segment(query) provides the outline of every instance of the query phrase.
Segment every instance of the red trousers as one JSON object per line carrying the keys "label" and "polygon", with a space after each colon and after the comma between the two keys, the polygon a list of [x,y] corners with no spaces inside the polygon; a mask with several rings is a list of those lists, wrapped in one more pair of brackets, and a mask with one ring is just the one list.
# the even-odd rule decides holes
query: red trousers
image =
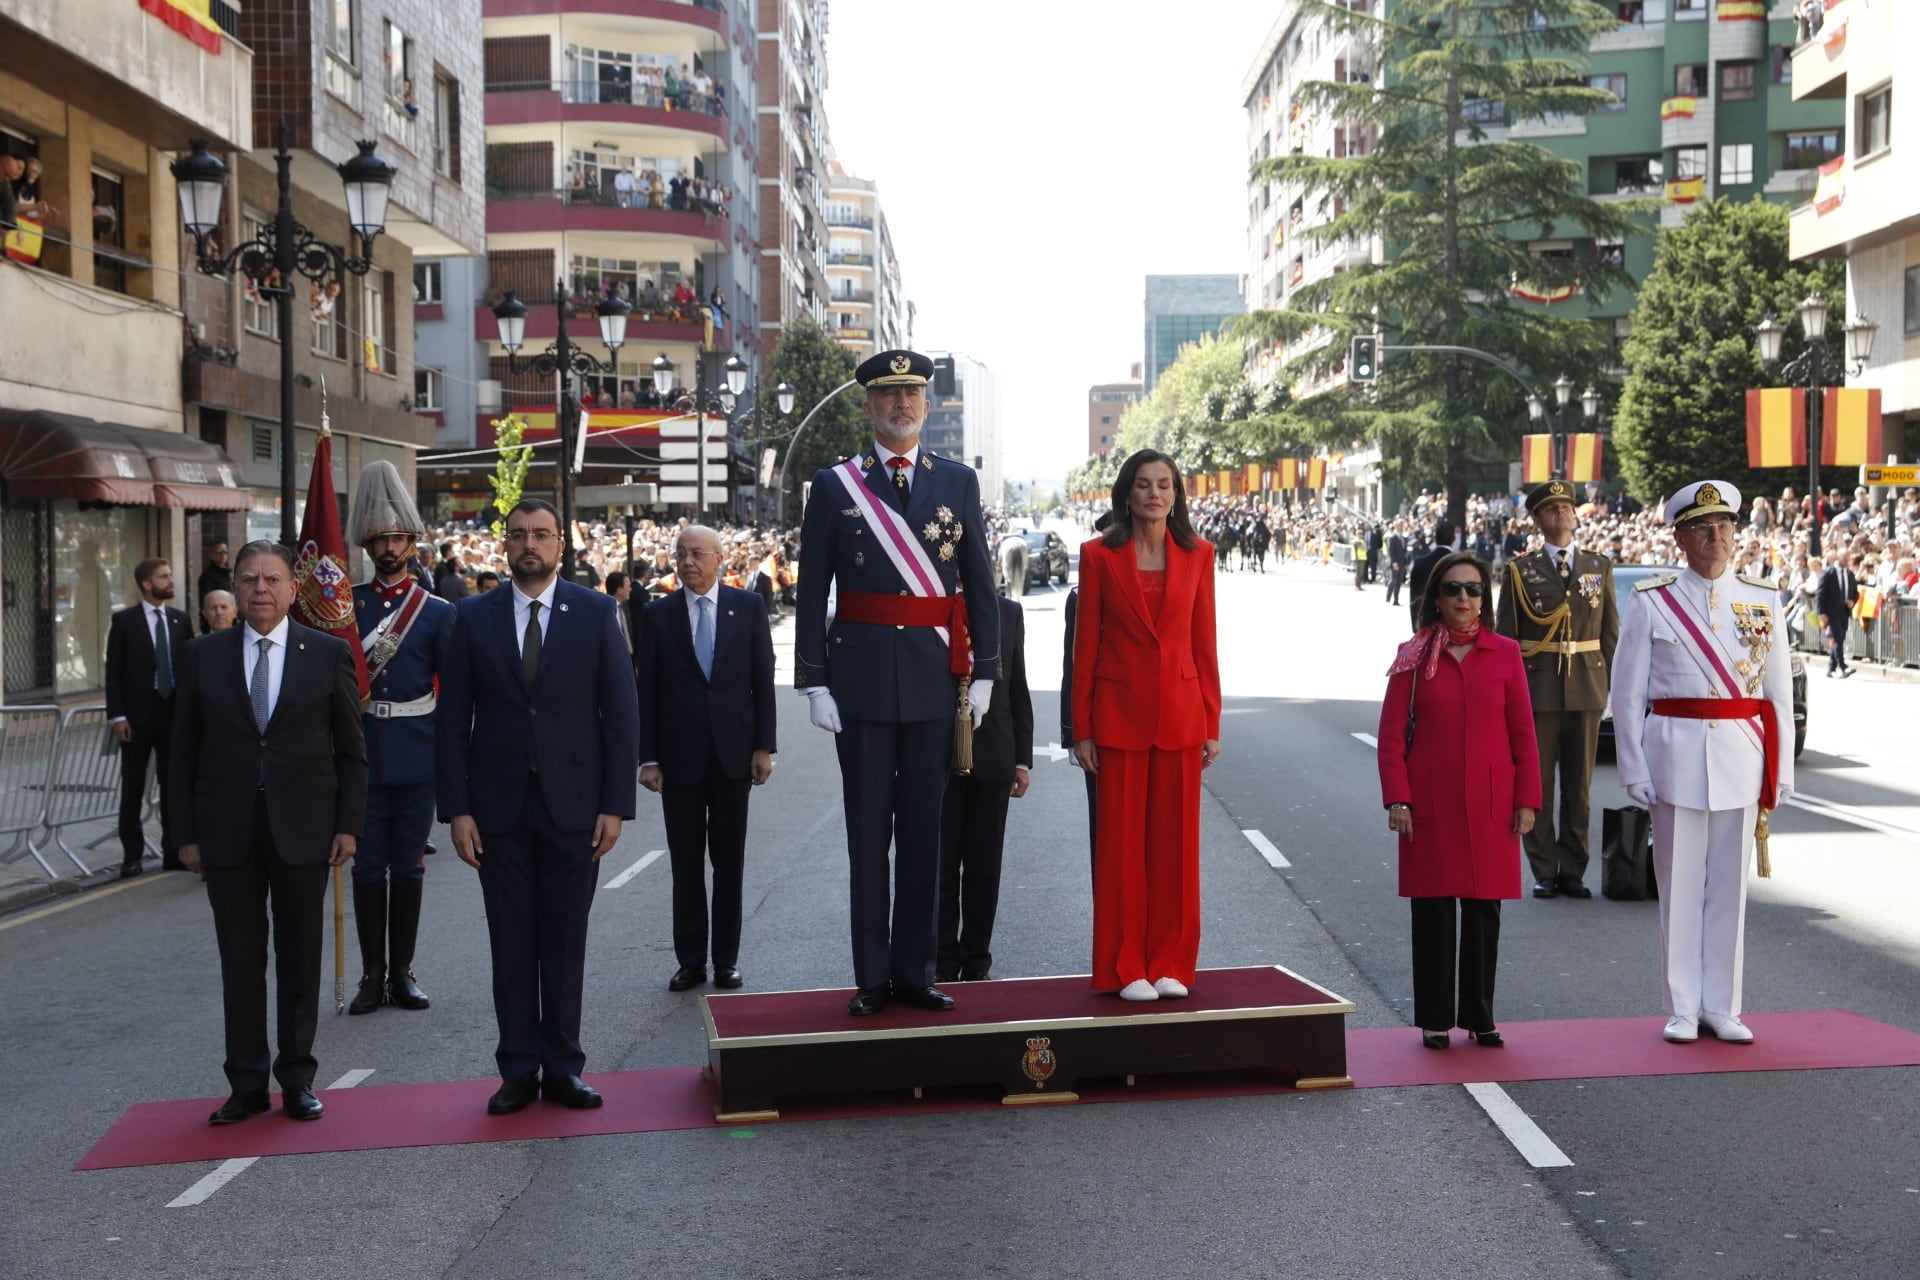
{"label": "red trousers", "polygon": [[1094,887],[1092,984],[1095,990],[1116,990],[1136,980],[1170,977],[1187,984],[1194,981],[1200,934],[1198,881],[1199,806],[1203,749],[1127,751],[1101,745],[1098,750],[1096,846]]}

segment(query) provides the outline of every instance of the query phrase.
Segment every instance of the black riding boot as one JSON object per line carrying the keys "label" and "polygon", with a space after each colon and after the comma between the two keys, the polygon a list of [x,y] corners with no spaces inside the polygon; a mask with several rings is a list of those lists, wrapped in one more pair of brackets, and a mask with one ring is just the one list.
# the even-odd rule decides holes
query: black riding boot
{"label": "black riding boot", "polygon": [[423,892],[423,882],[396,881],[391,884],[389,913],[390,947],[388,978],[388,994],[393,1004],[408,1010],[423,1010],[429,1007],[429,998],[415,981],[411,968],[417,937]]}
{"label": "black riding boot", "polygon": [[354,915],[362,958],[363,976],[348,1010],[353,1015],[369,1014],[377,1010],[384,1001],[386,969],[384,964],[388,910],[387,889],[384,883],[367,886],[355,884],[353,888]]}

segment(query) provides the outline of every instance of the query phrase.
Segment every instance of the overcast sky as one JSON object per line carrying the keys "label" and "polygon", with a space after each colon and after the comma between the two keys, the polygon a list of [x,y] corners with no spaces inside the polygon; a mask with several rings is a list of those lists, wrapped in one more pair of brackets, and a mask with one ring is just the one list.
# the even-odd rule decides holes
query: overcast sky
{"label": "overcast sky", "polygon": [[1144,356],[1144,275],[1245,272],[1246,122],[1239,89],[1280,6],[1279,0],[1189,0],[1183,4],[1112,0],[830,0],[827,109],[834,150],[847,172],[877,181],[909,296],[917,306],[917,347],[962,351],[990,366],[999,384],[1007,479],[1058,478],[1086,454],[1086,394],[1090,384],[1123,379]]}

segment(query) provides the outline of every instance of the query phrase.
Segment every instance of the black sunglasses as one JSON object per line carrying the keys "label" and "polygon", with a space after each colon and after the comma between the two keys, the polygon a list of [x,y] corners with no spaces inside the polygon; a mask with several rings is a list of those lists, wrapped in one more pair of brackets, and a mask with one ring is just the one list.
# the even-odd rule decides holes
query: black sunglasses
{"label": "black sunglasses", "polygon": [[1479,582],[1450,581],[1442,581],[1438,586],[1442,594],[1449,597],[1457,596],[1463,593],[1472,598],[1479,599],[1483,593],[1483,584]]}

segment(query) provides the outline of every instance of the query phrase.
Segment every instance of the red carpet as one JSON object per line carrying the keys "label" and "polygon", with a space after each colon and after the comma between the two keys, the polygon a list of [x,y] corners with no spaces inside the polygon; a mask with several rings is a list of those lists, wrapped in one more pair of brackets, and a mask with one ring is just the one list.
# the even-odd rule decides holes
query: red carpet
{"label": "red carpet", "polygon": [[[608,1101],[602,1109],[577,1113],[539,1102],[514,1117],[487,1117],[483,1107],[497,1080],[363,1087],[322,1094],[328,1115],[314,1124],[287,1121],[277,1111],[219,1130],[205,1123],[222,1098],[135,1104],[74,1167],[85,1170],[262,1156],[567,1137],[714,1127],[712,1092],[696,1067],[590,1075]],[[1450,1052],[1425,1051],[1412,1028],[1350,1030],[1347,1061],[1357,1087],[1372,1087],[1920,1065],[1920,1036],[1844,1009],[1745,1014],[1758,1039],[1752,1046],[1729,1046],[1705,1039],[1690,1046],[1668,1045],[1660,1037],[1661,1016],[1503,1024],[1508,1048],[1487,1051],[1456,1041]],[[914,1099],[904,1094],[782,1105],[783,1122],[1001,1109],[997,1097],[973,1091]],[[1082,1103],[1267,1095],[1291,1090],[1264,1078],[1206,1076],[1081,1088]]]}

